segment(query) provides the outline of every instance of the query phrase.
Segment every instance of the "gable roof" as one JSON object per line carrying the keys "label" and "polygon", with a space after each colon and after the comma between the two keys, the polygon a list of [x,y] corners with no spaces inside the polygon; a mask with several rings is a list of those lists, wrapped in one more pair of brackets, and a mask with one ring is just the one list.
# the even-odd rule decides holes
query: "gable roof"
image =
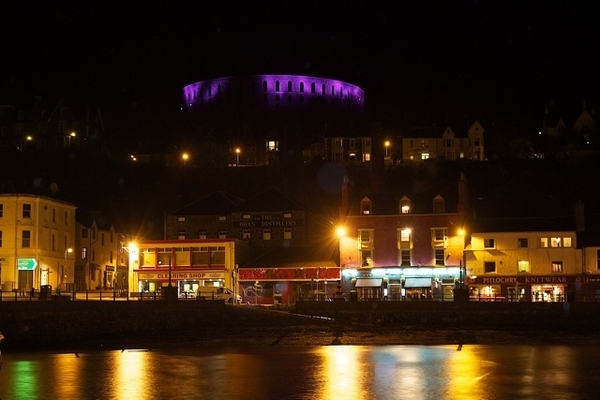
{"label": "gable roof", "polygon": [[306,206],[302,205],[291,197],[278,189],[272,187],[242,202],[237,204],[233,207],[233,211],[242,212],[265,212],[296,211],[307,210]]}
{"label": "gable roof", "polygon": [[241,268],[293,267],[298,268],[309,267],[313,268],[322,267],[329,267],[327,268],[337,267],[336,260],[337,255],[336,250],[333,246],[321,246],[298,246],[278,247],[269,251],[241,266]]}
{"label": "gable roof", "polygon": [[243,199],[225,192],[223,191],[215,191],[177,210],[172,212],[172,214],[183,215],[229,215],[237,204],[243,203]]}

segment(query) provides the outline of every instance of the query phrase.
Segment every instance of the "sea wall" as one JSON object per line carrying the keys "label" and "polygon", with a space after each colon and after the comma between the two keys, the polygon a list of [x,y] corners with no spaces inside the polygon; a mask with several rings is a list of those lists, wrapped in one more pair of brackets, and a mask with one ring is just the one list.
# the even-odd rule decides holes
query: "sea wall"
{"label": "sea wall", "polygon": [[290,309],[274,307],[266,308],[247,305],[229,305],[221,301],[0,301],[0,329],[6,338],[2,348],[16,350],[63,349],[120,344],[131,347],[139,343],[149,343],[153,341],[208,340],[236,335],[261,335],[294,326],[323,325],[323,330],[337,329],[336,326],[363,326],[405,329],[412,327],[424,329],[529,330],[596,332],[600,330],[600,303],[482,303],[398,302],[300,302]]}

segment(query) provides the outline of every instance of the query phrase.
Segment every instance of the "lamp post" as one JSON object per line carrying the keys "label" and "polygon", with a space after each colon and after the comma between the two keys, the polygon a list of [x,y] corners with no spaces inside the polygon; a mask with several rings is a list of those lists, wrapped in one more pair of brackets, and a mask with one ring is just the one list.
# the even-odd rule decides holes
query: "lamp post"
{"label": "lamp post", "polygon": [[181,157],[183,162],[183,164],[185,167],[189,158],[189,154],[185,152],[184,152]]}
{"label": "lamp post", "polygon": [[61,273],[61,287],[64,282],[64,281],[67,277],[68,263],[68,255],[73,252],[73,249],[71,248],[66,248],[64,252],[65,263],[63,272],[62,270]]}
{"label": "lamp post", "polygon": [[236,156],[236,167],[240,166],[239,165],[239,158],[241,150],[238,146],[235,150]]}
{"label": "lamp post", "polygon": [[385,158],[389,157],[388,156],[388,149],[390,145],[390,141],[388,140],[387,139],[384,143],[385,149]]}
{"label": "lamp post", "polygon": [[172,273],[171,259],[171,255],[169,255],[168,258],[168,286],[169,288],[172,287],[172,281],[171,277]]}
{"label": "lamp post", "polygon": [[339,267],[339,279],[337,295],[340,300],[343,298],[342,295],[343,294],[342,289],[342,278],[343,280],[342,271],[342,260],[341,247],[341,243],[343,239],[346,235],[346,229],[342,226],[338,226],[336,230],[337,244],[337,259]]}

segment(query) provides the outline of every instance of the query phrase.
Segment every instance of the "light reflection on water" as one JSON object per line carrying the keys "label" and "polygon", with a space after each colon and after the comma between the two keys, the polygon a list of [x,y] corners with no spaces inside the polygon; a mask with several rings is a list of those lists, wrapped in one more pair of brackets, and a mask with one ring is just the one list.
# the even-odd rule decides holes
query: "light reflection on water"
{"label": "light reflection on water", "polygon": [[4,367],[0,373],[0,398],[4,400],[23,399],[252,399],[404,399],[408,398],[433,399],[576,399],[597,398],[596,391],[600,382],[600,347],[534,346],[376,346],[325,346],[293,348],[285,347],[205,349],[99,351],[76,354],[28,353],[4,354]]}

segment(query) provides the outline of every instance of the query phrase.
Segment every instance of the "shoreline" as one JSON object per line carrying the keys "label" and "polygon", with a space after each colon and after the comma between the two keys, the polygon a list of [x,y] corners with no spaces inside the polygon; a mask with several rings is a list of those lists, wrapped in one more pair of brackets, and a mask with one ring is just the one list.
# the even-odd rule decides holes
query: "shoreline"
{"label": "shoreline", "polygon": [[539,346],[600,346],[600,336],[594,333],[582,333],[566,331],[512,330],[464,329],[430,329],[422,328],[398,329],[377,327],[347,328],[336,327],[332,329],[322,326],[293,326],[279,329],[268,328],[264,329],[256,328],[240,333],[227,332],[194,335],[189,333],[183,335],[174,334],[161,337],[124,337],[105,340],[84,340],[77,344],[69,343],[48,343],[44,346],[9,349],[13,353],[34,352],[49,352],[72,353],[105,350],[116,350],[139,349],[157,350],[206,348],[312,347],[337,345],[348,346],[439,346],[448,345],[461,347],[466,345]]}

